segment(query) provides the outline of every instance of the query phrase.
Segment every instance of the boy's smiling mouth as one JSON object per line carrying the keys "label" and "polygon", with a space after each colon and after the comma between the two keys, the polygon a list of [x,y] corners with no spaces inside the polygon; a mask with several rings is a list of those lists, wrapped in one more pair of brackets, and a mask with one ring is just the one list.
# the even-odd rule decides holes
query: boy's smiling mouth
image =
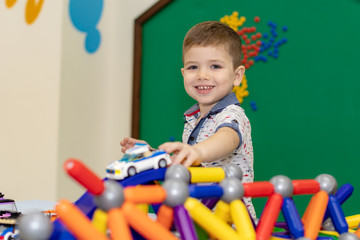
{"label": "boy's smiling mouth", "polygon": [[215,87],[213,86],[196,86],[195,88],[199,90],[209,90]]}
{"label": "boy's smiling mouth", "polygon": [[209,85],[203,85],[199,86],[195,86],[196,89],[199,94],[206,94],[210,93],[215,86]]}

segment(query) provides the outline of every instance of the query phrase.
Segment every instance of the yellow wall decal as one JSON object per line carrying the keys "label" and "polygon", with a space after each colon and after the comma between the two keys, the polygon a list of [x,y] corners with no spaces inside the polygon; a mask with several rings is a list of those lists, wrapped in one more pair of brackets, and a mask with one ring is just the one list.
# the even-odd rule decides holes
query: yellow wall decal
{"label": "yellow wall decal", "polygon": [[[28,0],[26,4],[25,15],[25,17],[26,23],[30,25],[31,24],[36,20],[42,8],[44,1],[45,0],[37,0],[39,1],[33,0]],[[5,3],[7,8],[11,8],[16,4],[17,0],[6,0]]]}
{"label": "yellow wall decal", "polygon": [[31,24],[35,21],[39,14],[41,10],[42,6],[44,2],[44,0],[41,0],[37,2],[39,3],[35,3],[35,0],[28,0],[26,5],[25,18],[27,23],[30,24]]}

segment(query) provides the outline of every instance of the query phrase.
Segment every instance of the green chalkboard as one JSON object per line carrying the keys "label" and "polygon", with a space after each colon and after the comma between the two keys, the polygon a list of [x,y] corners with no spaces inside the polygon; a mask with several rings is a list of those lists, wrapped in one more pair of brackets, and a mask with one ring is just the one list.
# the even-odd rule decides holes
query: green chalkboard
{"label": "green chalkboard", "polygon": [[[280,46],[277,59],[267,55],[267,62],[257,61],[246,73],[250,95],[244,101],[242,105],[251,122],[255,161],[255,181],[267,181],[275,175],[285,175],[292,179],[314,179],[318,174],[327,173],[332,175],[337,179],[339,187],[347,182],[355,187],[354,195],[342,206],[346,216],[360,213],[360,180],[359,176],[360,120],[360,79],[358,75],[360,50],[360,1],[355,0],[303,1],[268,0],[251,1],[227,0],[223,1],[209,0],[175,0],[144,24],[143,29],[143,54],[141,80],[140,138],[146,140],[154,147],[171,139],[180,141],[183,127],[183,112],[194,103],[185,93],[180,70],[182,66],[181,57],[182,40],[188,29],[195,24],[207,20],[217,20],[236,11],[247,19],[244,26],[256,26],[258,32],[271,34],[268,24],[269,20],[277,25],[278,38],[286,37],[287,42]],[[294,199],[301,214],[309,200],[310,196],[295,196]],[[255,205],[259,216],[266,199],[255,200]],[[252,110],[250,102],[256,103],[257,111]],[[255,15],[260,17],[260,23],[254,24]],[[283,26],[289,29],[285,32],[281,30]]]}

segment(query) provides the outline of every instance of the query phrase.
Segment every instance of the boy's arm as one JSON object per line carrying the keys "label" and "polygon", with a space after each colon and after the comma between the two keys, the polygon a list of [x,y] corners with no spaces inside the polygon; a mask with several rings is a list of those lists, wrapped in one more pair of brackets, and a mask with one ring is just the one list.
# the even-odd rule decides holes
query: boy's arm
{"label": "boy's arm", "polygon": [[217,160],[222,158],[228,155],[235,150],[238,146],[240,142],[239,136],[236,131],[231,128],[227,127],[222,127],[213,135],[207,139],[199,143],[192,146],[179,142],[171,142],[165,143],[159,146],[159,148],[169,153],[173,153],[173,156],[175,156],[174,163],[177,164],[182,164],[187,167],[188,167],[194,164],[199,164],[202,162],[209,162]]}

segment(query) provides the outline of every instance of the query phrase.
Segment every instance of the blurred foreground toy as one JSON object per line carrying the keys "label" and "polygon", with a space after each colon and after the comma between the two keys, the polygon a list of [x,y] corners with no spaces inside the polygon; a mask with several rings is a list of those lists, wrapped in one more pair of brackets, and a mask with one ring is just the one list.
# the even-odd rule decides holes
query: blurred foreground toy
{"label": "blurred foreground toy", "polygon": [[[230,165],[223,168],[216,167],[212,168],[191,167],[187,168],[181,165],[173,165],[168,168],[152,169],[120,181],[108,179],[101,179],[80,161],[75,159],[69,159],[64,165],[66,171],[80,184],[88,190],[77,202],[73,203],[66,200],[61,200],[56,208],[59,218],[49,225],[45,222],[42,228],[36,229],[32,227],[22,226],[26,221],[20,223],[25,233],[30,231],[21,240],[32,240],[41,235],[48,235],[52,228],[50,240],[95,239],[123,239],[127,240],[136,239],[157,239],[161,240],[184,239],[207,239],[214,238],[223,240],[228,239],[266,240],[291,239],[303,240],[328,239],[339,239],[346,240],[359,239],[360,231],[358,227],[360,217],[345,217],[340,205],[352,194],[352,187],[347,184],[342,186],[338,190],[336,181],[331,175],[321,174],[314,179],[292,180],[285,176],[277,175],[268,181],[248,183],[241,183],[242,176],[241,169],[235,165]],[[261,214],[258,222],[251,218],[243,201],[242,197],[264,197],[269,198]],[[313,194],[304,215],[300,217],[293,200],[294,195]],[[322,229],[323,220],[330,218],[334,227],[334,231]],[[142,207],[147,205],[154,209],[154,213],[149,213]],[[286,222],[276,222],[281,211]],[[275,226],[280,230],[274,231]],[[161,186],[158,181],[163,181]]]}
{"label": "blurred foreground toy", "polygon": [[39,212],[33,212],[35,213],[31,213],[24,215],[22,215],[19,219],[19,230],[20,236],[22,240],[48,240],[52,232],[53,227],[51,222],[50,222],[48,217],[43,214]]}
{"label": "blurred foreground toy", "polygon": [[163,151],[157,150],[152,152],[147,144],[136,143],[134,147],[130,149],[128,149],[122,159],[113,162],[108,165],[106,169],[107,174],[107,178],[119,180],[123,179],[130,176],[133,176],[137,173],[151,169],[164,168],[171,163],[170,155]]}

